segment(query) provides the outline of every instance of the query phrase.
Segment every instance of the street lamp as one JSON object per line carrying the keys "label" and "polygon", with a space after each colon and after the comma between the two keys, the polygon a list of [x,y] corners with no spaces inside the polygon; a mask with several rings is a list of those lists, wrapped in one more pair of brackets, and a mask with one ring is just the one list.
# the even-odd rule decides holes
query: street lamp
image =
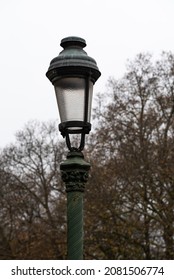
{"label": "street lamp", "polygon": [[[57,57],[52,60],[46,75],[54,86],[57,100],[61,123],[59,125],[59,129],[63,137],[65,137],[67,146],[69,150],[66,160],[60,164],[60,167],[62,178],[66,185],[67,199],[67,232],[68,254],[68,259],[83,259],[83,195],[84,189],[88,176],[88,172],[90,168],[90,164],[85,161],[82,151],[85,144],[85,135],[89,133],[91,129],[90,119],[93,89],[93,86],[101,74],[94,59],[88,56],[86,52],[82,49],[87,45],[84,39],[77,37],[67,37],[62,40],[60,45],[64,48]],[[80,135],[80,141],[77,147],[72,147],[70,136],[72,134]]]}

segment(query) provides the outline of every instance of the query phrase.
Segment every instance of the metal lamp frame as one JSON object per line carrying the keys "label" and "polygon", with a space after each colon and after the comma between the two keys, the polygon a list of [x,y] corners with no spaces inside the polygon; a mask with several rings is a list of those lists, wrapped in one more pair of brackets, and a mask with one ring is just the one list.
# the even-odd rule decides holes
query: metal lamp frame
{"label": "metal lamp frame", "polygon": [[[67,37],[62,40],[60,45],[65,49],[61,53],[51,61],[50,66],[46,74],[46,75],[53,85],[55,85],[57,80],[67,77],[81,77],[85,79],[85,98],[84,102],[85,106],[84,111],[84,117],[83,121],[76,121],[78,120],[63,122],[59,124],[59,129],[63,137],[65,137],[67,146],[70,151],[75,151],[73,150],[82,151],[85,144],[85,135],[89,133],[91,129],[91,125],[88,121],[89,93],[89,83],[90,81],[94,84],[101,74],[98,68],[95,60],[89,56],[87,54],[83,49],[86,45],[86,41],[80,37]],[[81,139],[79,147],[75,148],[71,146],[70,134],[81,134]],[[79,129],[71,129],[76,126]]]}

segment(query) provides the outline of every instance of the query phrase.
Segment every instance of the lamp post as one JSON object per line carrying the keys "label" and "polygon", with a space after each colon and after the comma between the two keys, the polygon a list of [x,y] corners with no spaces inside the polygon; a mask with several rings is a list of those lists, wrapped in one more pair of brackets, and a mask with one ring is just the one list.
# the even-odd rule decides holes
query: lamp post
{"label": "lamp post", "polygon": [[[59,55],[52,60],[46,75],[54,86],[57,100],[61,123],[59,125],[59,129],[66,142],[69,152],[65,161],[60,164],[61,176],[66,185],[67,199],[67,258],[71,260],[78,260],[83,259],[83,194],[88,177],[88,173],[91,165],[85,161],[82,151],[85,144],[85,135],[89,133],[91,129],[90,119],[92,102],[93,86],[101,74],[94,59],[88,56],[86,52],[82,49],[87,45],[84,39],[77,37],[67,37],[62,40],[60,45],[64,48]],[[76,134],[80,135],[80,140],[77,147],[72,147],[70,135],[72,134]]]}

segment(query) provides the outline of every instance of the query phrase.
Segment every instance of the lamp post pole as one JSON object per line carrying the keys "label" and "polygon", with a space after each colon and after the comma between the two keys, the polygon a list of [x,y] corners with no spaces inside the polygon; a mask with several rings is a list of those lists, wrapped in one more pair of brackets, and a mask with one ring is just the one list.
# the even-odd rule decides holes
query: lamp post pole
{"label": "lamp post pole", "polygon": [[60,168],[62,176],[62,180],[66,183],[67,201],[67,246],[68,250],[67,257],[70,260],[83,260],[83,195],[85,187],[85,183],[87,182],[88,176],[88,172],[90,168],[90,164],[85,161],[82,152],[73,151],[68,153],[67,158],[62,164],[61,162]]}
{"label": "lamp post pole", "polygon": [[[69,152],[65,161],[60,164],[61,176],[66,185],[67,199],[67,258],[73,260],[78,260],[83,259],[83,194],[88,177],[88,173],[91,165],[85,161],[82,151],[85,144],[85,135],[89,133],[91,129],[90,119],[92,102],[93,86],[101,74],[94,59],[87,55],[87,54],[83,49],[86,45],[86,41],[79,37],[73,37],[62,38],[61,45],[64,49],[51,62],[46,75],[54,86],[60,115],[61,122],[59,125],[59,129],[66,142]],[[78,147],[72,147],[70,136],[72,134],[76,134],[80,135],[80,142]]]}

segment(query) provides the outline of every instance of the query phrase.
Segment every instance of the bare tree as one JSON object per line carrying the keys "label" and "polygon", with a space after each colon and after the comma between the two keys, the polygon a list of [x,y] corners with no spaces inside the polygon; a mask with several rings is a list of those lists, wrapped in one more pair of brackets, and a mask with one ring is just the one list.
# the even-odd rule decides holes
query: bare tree
{"label": "bare tree", "polygon": [[60,259],[65,258],[65,242],[66,230],[65,221],[66,213],[64,189],[60,180],[59,167],[59,162],[63,159],[64,145],[57,137],[57,129],[54,123],[47,124],[35,122],[31,122],[21,131],[16,134],[16,143],[4,149],[1,155],[2,169],[7,178],[6,182],[1,182],[1,189],[4,195],[1,199],[2,207],[5,218],[5,223],[4,227],[9,233],[9,239],[12,245],[15,258],[51,258]]}
{"label": "bare tree", "polygon": [[[97,191],[94,196],[95,200],[90,201],[92,196],[89,191],[90,211],[93,203],[93,214],[95,221],[88,229],[94,232],[94,237],[98,245],[98,255],[102,258],[106,258],[141,259],[173,259],[174,246],[173,242],[174,230],[174,209],[173,184],[174,180],[173,173],[174,166],[173,162],[174,108],[173,88],[174,84],[174,56],[170,53],[163,53],[160,61],[154,62],[149,54],[139,54],[134,61],[129,63],[127,71],[122,79],[117,80],[113,78],[109,80],[107,95],[110,99],[109,104],[102,109],[96,116],[100,121],[97,129],[91,139],[89,149],[93,152],[94,168],[93,177],[98,176],[91,192]],[[95,231],[96,224],[100,225]],[[101,248],[102,238],[104,246]]]}

